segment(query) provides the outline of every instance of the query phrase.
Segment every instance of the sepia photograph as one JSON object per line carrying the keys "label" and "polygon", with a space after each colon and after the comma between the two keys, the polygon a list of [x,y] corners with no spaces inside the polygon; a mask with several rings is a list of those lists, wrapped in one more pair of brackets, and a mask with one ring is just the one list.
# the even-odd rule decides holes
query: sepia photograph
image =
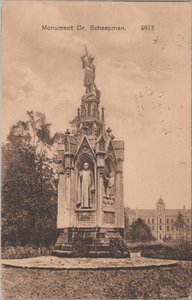
{"label": "sepia photograph", "polygon": [[1,299],[192,299],[191,178],[191,2],[134,2],[88,1],[8,1],[2,2],[2,50],[1,195]]}

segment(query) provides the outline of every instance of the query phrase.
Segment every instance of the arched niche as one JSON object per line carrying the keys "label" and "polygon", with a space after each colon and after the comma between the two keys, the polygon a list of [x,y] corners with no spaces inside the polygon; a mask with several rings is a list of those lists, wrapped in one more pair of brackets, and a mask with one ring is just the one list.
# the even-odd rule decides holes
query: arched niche
{"label": "arched niche", "polygon": [[[95,181],[96,175],[96,171],[95,162],[94,158],[89,155],[89,154],[86,153],[79,156],[75,164],[75,189],[76,207],[77,209],[90,208],[90,209],[95,207],[95,195],[96,185]],[[90,171],[90,181],[87,185],[86,189],[88,190],[88,201],[86,201],[87,205],[84,205],[85,201],[84,200],[84,184],[83,180],[84,180],[83,176],[84,172],[84,164],[87,163],[88,165],[88,171]]]}
{"label": "arched niche", "polygon": [[115,204],[116,188],[115,189],[116,183],[116,166],[112,159],[108,157],[108,158],[105,159],[104,176],[104,197],[103,201],[104,205],[113,205]]}
{"label": "arched niche", "polygon": [[85,153],[85,154],[80,155],[77,160],[75,164],[75,167],[76,171],[81,171],[83,168],[85,162],[87,162],[88,163],[91,170],[93,171],[95,177],[95,162],[94,158],[90,156],[91,155]]}
{"label": "arched niche", "polygon": [[116,165],[114,161],[109,157],[108,156],[105,160],[105,170],[104,170],[107,174],[109,173],[113,173],[114,177],[115,176],[116,170]]}

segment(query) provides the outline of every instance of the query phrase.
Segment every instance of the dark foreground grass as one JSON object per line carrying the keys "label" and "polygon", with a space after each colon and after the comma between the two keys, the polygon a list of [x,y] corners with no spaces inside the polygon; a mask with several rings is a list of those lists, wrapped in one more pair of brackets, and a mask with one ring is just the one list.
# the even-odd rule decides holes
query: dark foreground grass
{"label": "dark foreground grass", "polygon": [[150,269],[120,270],[43,270],[12,268],[2,268],[2,293],[3,299],[28,299],[32,298],[39,299],[70,299],[118,299],[172,299],[189,298],[190,292],[192,273],[190,262],[180,262],[176,267],[163,267]]}

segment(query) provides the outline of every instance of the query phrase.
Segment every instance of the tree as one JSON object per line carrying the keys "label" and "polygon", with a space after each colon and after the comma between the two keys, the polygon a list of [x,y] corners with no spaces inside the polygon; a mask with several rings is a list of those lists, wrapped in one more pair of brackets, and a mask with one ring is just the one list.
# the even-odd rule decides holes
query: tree
{"label": "tree", "polygon": [[124,236],[126,240],[128,238],[129,226],[129,220],[127,210],[127,208],[125,208],[124,211],[124,226],[125,224],[124,229],[125,227],[124,232]]}
{"label": "tree", "polygon": [[178,231],[178,234],[179,236],[178,237],[180,241],[183,237],[184,239],[184,231],[186,227],[186,224],[183,214],[180,212],[179,211],[175,221],[175,226]]}
{"label": "tree", "polygon": [[128,239],[132,240],[133,241],[149,241],[153,239],[153,238],[150,227],[146,224],[145,223],[141,218],[139,218],[133,222],[129,229],[128,234]]}
{"label": "tree", "polygon": [[72,119],[74,120],[69,121],[70,126],[72,130],[72,133],[76,138],[77,134],[77,128],[79,125],[79,120],[78,116],[76,116]]}
{"label": "tree", "polygon": [[27,122],[20,121],[11,127],[9,134],[7,138],[7,143],[3,146],[2,155],[3,159],[2,172],[2,245],[6,242],[13,244],[23,244],[30,243],[35,245],[48,244],[54,240],[56,233],[56,185],[54,163],[54,154],[51,148],[54,142],[54,137],[50,137],[50,124],[46,122],[46,118],[44,114],[31,111],[27,113]]}

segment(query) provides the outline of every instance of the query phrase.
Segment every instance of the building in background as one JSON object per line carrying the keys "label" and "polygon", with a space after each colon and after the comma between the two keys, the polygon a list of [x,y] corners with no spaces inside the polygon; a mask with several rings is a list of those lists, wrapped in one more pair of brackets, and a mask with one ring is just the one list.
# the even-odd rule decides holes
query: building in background
{"label": "building in background", "polygon": [[[177,239],[182,236],[185,239],[189,240],[191,232],[191,210],[185,208],[185,206],[181,209],[166,209],[165,204],[161,196],[156,204],[156,209],[130,209],[129,207],[125,208],[125,212],[128,218],[129,224],[130,226],[136,219],[140,218],[145,221],[145,222],[151,229],[152,234],[157,240],[172,239]],[[179,213],[181,213],[184,219],[184,225],[181,231],[177,228],[176,224],[177,218]]]}

